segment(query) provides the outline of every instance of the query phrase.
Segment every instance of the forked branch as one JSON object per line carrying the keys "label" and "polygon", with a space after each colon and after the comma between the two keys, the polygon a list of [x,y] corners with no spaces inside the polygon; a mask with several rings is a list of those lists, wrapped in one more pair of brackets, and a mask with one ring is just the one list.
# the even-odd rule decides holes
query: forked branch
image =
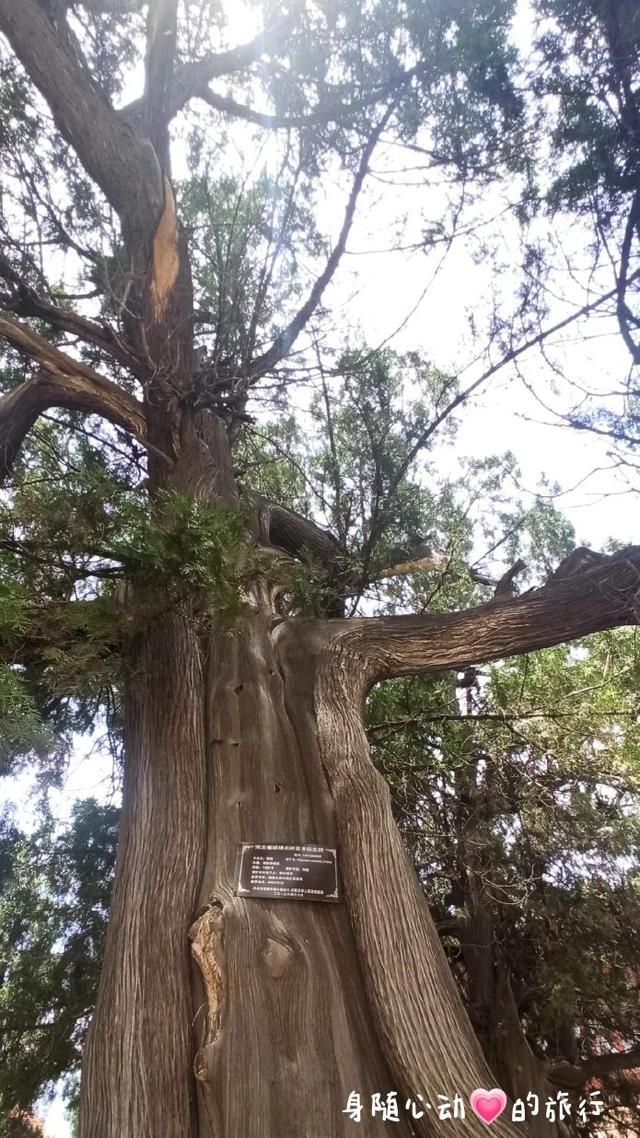
{"label": "forked branch", "polygon": [[5,309],[19,316],[33,317],[46,321],[56,330],[69,333],[86,343],[94,345],[120,363],[135,372],[141,362],[106,322],[99,323],[70,310],[58,306],[41,296],[21,278],[6,256],[0,252],[0,277],[4,278],[12,288],[12,293],[0,293],[0,302]]}
{"label": "forked branch", "polygon": [[85,364],[72,358],[49,343],[27,326],[0,316],[0,334],[14,347],[25,354],[38,365],[40,370],[18,388],[0,399],[0,482],[8,474],[25,437],[41,413],[51,407],[63,407],[101,416],[130,432],[147,448],[146,423],[142,406],[135,398]]}
{"label": "forked branch", "polygon": [[377,681],[398,676],[464,668],[471,665],[565,643],[594,632],[640,622],[640,546],[630,546],[607,559],[599,566],[587,572],[573,574],[513,599],[496,598],[488,603],[466,611],[445,615],[396,616],[365,618],[335,628],[335,638],[346,650],[353,650],[364,663],[363,681],[369,686]]}
{"label": "forked branch", "polygon": [[14,52],[50,106],[58,130],[75,151],[84,166],[128,228],[141,224],[142,217],[155,226],[164,201],[163,184],[158,160],[148,140],[137,135],[126,121],[116,113],[76,60],[66,49],[43,9],[35,0],[0,0],[0,32],[5,34]]}
{"label": "forked branch", "polygon": [[[186,62],[175,69],[168,100],[166,106],[169,122],[195,97],[204,96],[209,83],[213,80],[246,69],[274,48],[277,44],[286,42],[286,36],[292,22],[292,15],[287,16],[259,34],[253,40],[223,52],[208,53],[199,59]],[[137,123],[144,110],[145,98],[130,102],[119,113],[122,120]]]}
{"label": "forked branch", "polygon": [[371,132],[362,152],[358,168],[353,181],[338,239],[328,258],[324,268],[315,281],[305,302],[282,332],[278,335],[269,349],[255,360],[249,370],[250,381],[255,382],[274,368],[289,352],[293,344],[312,316],[321,300],[323,294],[333,277],[344,252],[355,214],[358,199],[368,171],[369,163],[381,134],[395,109],[391,106],[378,124]]}

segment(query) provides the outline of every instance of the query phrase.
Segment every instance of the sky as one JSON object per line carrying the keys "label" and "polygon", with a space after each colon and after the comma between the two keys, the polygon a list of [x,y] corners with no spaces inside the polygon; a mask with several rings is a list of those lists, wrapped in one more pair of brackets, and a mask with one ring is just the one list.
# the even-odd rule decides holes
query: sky
{"label": "sky", "polygon": [[[373,252],[388,246],[398,213],[376,203],[399,156],[385,149],[377,160],[339,273],[325,299],[336,312],[348,310],[350,323],[361,330],[363,339],[370,345],[387,343],[399,350],[421,350],[441,369],[461,373],[464,385],[483,371],[483,363],[473,364],[472,317],[485,308],[493,280],[491,268],[478,262],[463,239],[455,243],[442,265],[438,255]],[[572,433],[554,422],[553,410],[566,408],[566,392],[554,390],[538,353],[532,352],[521,367],[526,384],[510,369],[498,374],[482,388],[462,417],[457,446],[460,453],[478,457],[510,450],[516,454],[521,469],[520,488],[533,501],[542,481],[559,484],[562,493],[554,499],[576,527],[577,543],[601,548],[611,536],[629,543],[640,540],[634,520],[633,501],[624,477],[611,466],[607,445],[594,437]],[[614,324],[600,321],[594,338],[584,339],[582,328],[554,351],[569,375],[597,391],[608,391],[620,383],[629,363]],[[50,793],[51,808],[64,822],[76,797],[109,797],[110,759],[91,752],[91,741],[79,740],[62,789]],[[482,203],[482,215],[502,218],[491,226],[491,240],[506,266],[501,284],[506,291],[513,287],[520,249],[518,232],[507,211],[508,199],[488,193]],[[407,214],[406,239],[418,233],[425,218],[440,216],[443,200],[439,186],[404,188],[401,206]],[[327,180],[320,215],[321,228],[335,235],[340,228],[345,186]],[[568,279],[551,304],[550,323],[584,302],[582,293]],[[257,29],[257,14],[240,4],[230,6],[234,36],[240,41],[250,39]],[[69,1138],[60,1097],[39,1110],[51,1138]],[[10,788],[20,821],[29,825],[29,779],[25,777]],[[567,230],[558,235],[569,249],[581,248],[581,235]],[[442,450],[441,462],[455,475],[456,452]],[[522,4],[519,34],[526,32],[526,8]],[[135,95],[138,78],[133,77],[125,100]],[[0,785],[0,801],[7,790]]]}

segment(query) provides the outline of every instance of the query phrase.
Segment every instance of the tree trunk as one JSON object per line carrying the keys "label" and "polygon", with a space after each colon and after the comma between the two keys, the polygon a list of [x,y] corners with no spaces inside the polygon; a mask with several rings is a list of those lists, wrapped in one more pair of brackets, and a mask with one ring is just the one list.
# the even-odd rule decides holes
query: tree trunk
{"label": "tree trunk", "polygon": [[549,1080],[549,1065],[535,1055],[525,1036],[513,993],[509,976],[505,968],[500,965],[497,969],[496,1002],[497,1027],[495,1047],[496,1051],[496,1069],[506,1092],[515,1099],[522,1099],[526,1104],[528,1093],[537,1096],[539,1106],[536,1115],[529,1115],[528,1132],[531,1138],[566,1138],[576,1133],[572,1118],[551,1122],[546,1119],[545,1106],[548,1098],[555,1099],[560,1087]]}
{"label": "tree trunk", "polygon": [[186,613],[168,613],[158,617],[132,647],[126,701],[125,745],[126,753],[123,805],[114,888],[100,989],[84,1059],[80,1119],[81,1138],[126,1138],[174,1135],[179,1138],[197,1134],[191,1067],[190,996],[190,966],[186,929],[196,902],[205,837],[206,797],[203,660],[200,644]]}
{"label": "tree trunk", "polygon": [[[80,1138],[298,1138],[387,1133],[388,1122],[371,1114],[371,1095],[398,1091],[398,1134],[477,1136],[487,1131],[469,1111],[468,1094],[477,1086],[495,1086],[464,1012],[420,888],[391,816],[387,786],[371,765],[361,720],[362,685],[355,659],[329,645],[318,621],[279,622],[263,599],[232,631],[201,636],[194,621],[181,611],[161,615],[136,645],[128,690],[127,767],[117,873],[103,976],[84,1066]],[[341,904],[244,898],[235,895],[238,844],[266,841],[338,847],[344,899]],[[438,1094],[451,1099],[457,1091],[465,1099],[466,1120],[438,1121]],[[358,1129],[344,1110],[351,1092],[360,1093],[364,1112]],[[414,1121],[404,1104],[420,1095],[433,1105]],[[503,1138],[522,1131],[501,1120],[491,1130]]]}
{"label": "tree trunk", "polygon": [[[271,631],[268,611],[255,611],[243,629],[210,643],[207,689],[207,848],[199,900],[200,914],[190,931],[197,967],[194,1011],[200,1138],[242,1135],[329,1138],[346,1133],[354,1125],[342,1112],[351,1090],[367,1095],[392,1090],[393,1082],[377,1042],[344,904],[242,898],[235,895],[238,843],[269,842],[336,846],[335,815],[315,740],[309,726],[313,695],[313,656],[305,649],[292,670],[282,659]],[[364,1133],[382,1133],[382,1123],[369,1120],[361,1128]],[[407,1123],[397,1127],[402,1135],[411,1133]]]}

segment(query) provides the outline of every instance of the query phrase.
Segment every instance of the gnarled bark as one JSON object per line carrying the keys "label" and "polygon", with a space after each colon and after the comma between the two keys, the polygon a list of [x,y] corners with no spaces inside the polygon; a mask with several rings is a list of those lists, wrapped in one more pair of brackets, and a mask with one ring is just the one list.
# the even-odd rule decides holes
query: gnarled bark
{"label": "gnarled bark", "polygon": [[160,1138],[161,1134],[183,1138],[197,1134],[190,1031],[190,970],[187,934],[197,896],[206,831],[204,698],[202,649],[189,612],[162,613],[131,647],[126,703],[125,747],[127,756],[115,884],[100,989],[83,1065],[80,1131],[82,1138]]}
{"label": "gnarled bark", "polygon": [[[365,1100],[377,1091],[386,1093],[394,1084],[376,1037],[345,905],[236,897],[238,843],[268,841],[336,846],[335,812],[322,766],[313,719],[313,651],[303,647],[296,659],[282,657],[267,611],[255,612],[240,630],[210,640],[207,691],[207,852],[200,890],[198,916],[191,931],[195,968],[194,1024],[199,1111],[199,1137],[233,1138],[237,1135],[338,1138],[354,1127],[342,1111],[352,1090],[361,1092]],[[369,1117],[359,1129],[366,1134],[383,1134],[384,1124]],[[407,1119],[396,1127],[400,1134],[410,1134]]]}

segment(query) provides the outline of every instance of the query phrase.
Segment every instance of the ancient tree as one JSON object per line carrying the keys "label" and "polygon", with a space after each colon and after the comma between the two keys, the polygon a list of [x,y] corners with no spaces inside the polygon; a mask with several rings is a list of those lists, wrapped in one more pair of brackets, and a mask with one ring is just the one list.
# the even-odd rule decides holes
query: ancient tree
{"label": "ancient tree", "polygon": [[[84,1063],[80,1129],[82,1138],[345,1135],[353,1125],[342,1112],[349,1093],[396,1090],[405,1097],[493,1086],[495,1081],[463,1008],[424,898],[391,815],[387,786],[371,764],[362,718],[362,701],[372,685],[394,677],[456,669],[570,640],[590,632],[637,622],[640,549],[634,547],[515,599],[505,591],[483,606],[447,615],[346,618],[343,600],[358,587],[343,569],[338,541],[326,529],[266,499],[237,491],[231,447],[235,427],[253,387],[277,369],[311,319],[338,264],[375,147],[386,130],[405,131],[430,90],[436,107],[452,71],[444,12],[412,11],[406,33],[431,56],[403,70],[393,58],[393,36],[381,26],[366,30],[381,54],[377,87],[370,71],[349,105],[326,78],[309,110],[260,111],[221,92],[216,80],[284,71],[289,42],[300,44],[317,29],[302,4],[276,16],[263,35],[238,47],[198,55],[199,43],[182,42],[178,0],[142,4],[100,0],[81,5],[0,0],[0,28],[30,90],[37,89],[56,127],[63,180],[72,162],[117,221],[118,261],[125,271],[111,316],[82,314],[7,243],[0,270],[4,281],[0,334],[23,367],[22,379],[0,400],[0,456],[6,477],[38,419],[56,407],[102,418],[136,442],[146,455],[148,510],[157,532],[171,536],[185,502],[210,517],[242,518],[245,545],[258,552],[234,618],[223,622],[201,582],[175,591],[162,575],[130,576],[112,646],[124,654],[126,767],[115,885],[102,978]],[[207,317],[194,303],[189,229],[181,223],[171,166],[171,124],[196,99],[221,114],[270,129],[352,131],[348,152],[352,178],[341,231],[307,297],[267,346],[251,330],[237,359],[208,358],[196,351],[196,330]],[[337,846],[343,890],[342,904],[242,899],[235,893],[238,843],[264,840]],[[144,94],[119,110],[91,68],[102,19],[134,19],[132,38],[144,31]],[[331,601],[325,616],[283,614],[272,564],[281,556],[314,560],[325,576]],[[426,1115],[397,1124],[399,1133],[441,1134],[449,1124]],[[515,96],[505,87],[496,99],[506,126],[516,119]],[[469,164],[497,111],[481,123],[461,163]],[[480,1136],[485,1126],[469,1113],[455,1133]],[[456,74],[478,75],[477,60],[456,60]],[[519,1132],[504,1116],[493,1128],[500,1138]],[[447,125],[433,140],[434,153],[448,141]],[[381,1133],[380,1119],[363,1122],[364,1133]],[[59,240],[74,241],[61,217]],[[478,16],[461,5],[460,22]]]}

